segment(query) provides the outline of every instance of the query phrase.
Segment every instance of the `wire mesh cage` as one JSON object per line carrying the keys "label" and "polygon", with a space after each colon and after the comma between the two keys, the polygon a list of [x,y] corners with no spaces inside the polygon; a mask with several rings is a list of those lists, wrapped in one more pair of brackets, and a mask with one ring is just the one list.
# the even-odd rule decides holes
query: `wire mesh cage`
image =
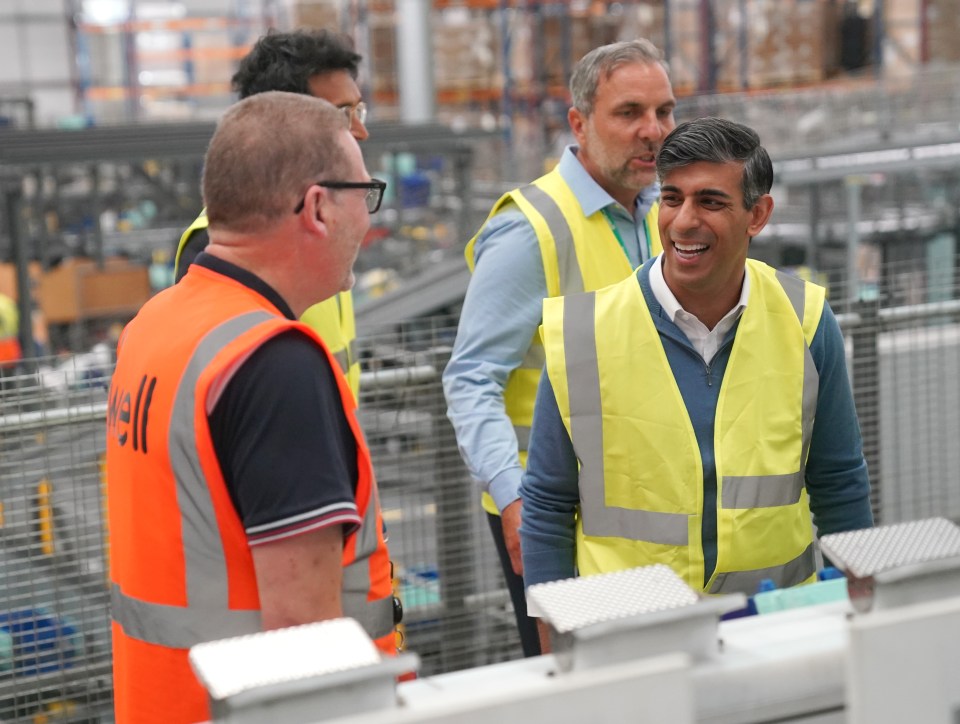
{"label": "wire mesh cage", "polygon": [[[40,360],[34,371],[0,377],[0,722],[32,722],[40,715],[56,721],[111,721],[111,671],[107,574],[109,554],[102,465],[107,388],[113,363],[111,350],[102,344],[84,355]],[[447,316],[410,321],[362,335],[356,346],[363,368],[359,417],[373,454],[397,587],[405,609],[403,632],[405,645],[420,654],[424,676],[521,657],[521,651],[510,602],[476,488],[461,461],[439,381],[456,333],[456,320]],[[953,480],[960,461],[960,258],[950,268],[910,269],[902,263],[881,267],[876,284],[847,289],[834,283],[828,295],[846,337],[848,360],[873,487],[876,520],[886,523],[943,515],[960,521],[960,490]]]}
{"label": "wire mesh cage", "polygon": [[366,372],[361,385],[360,419],[373,455],[399,591],[404,608],[404,644],[421,655],[423,675],[444,672],[520,657],[520,647],[512,609],[477,491],[462,462],[447,414],[439,377],[449,357],[456,330],[456,319],[439,317],[410,322],[372,334],[358,341]]}
{"label": "wire mesh cage", "polygon": [[0,392],[0,721],[43,721],[45,716],[71,721],[95,721],[109,711],[112,692],[106,521],[102,463],[105,447],[104,420],[107,386],[113,363],[108,349],[104,347],[63,360],[42,359],[35,373],[3,376]]}

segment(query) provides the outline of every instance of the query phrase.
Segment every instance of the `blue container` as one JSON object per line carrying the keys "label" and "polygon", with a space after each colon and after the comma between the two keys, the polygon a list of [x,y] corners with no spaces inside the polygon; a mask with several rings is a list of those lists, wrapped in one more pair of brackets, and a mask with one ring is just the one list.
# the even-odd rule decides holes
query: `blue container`
{"label": "blue container", "polygon": [[420,173],[414,173],[400,177],[397,198],[402,208],[415,208],[426,207],[429,203],[431,184],[430,178],[426,174]]}
{"label": "blue container", "polygon": [[11,665],[14,675],[23,676],[42,674],[63,670],[72,667],[82,653],[82,636],[74,625],[67,620],[52,615],[46,609],[38,607],[20,609],[0,613],[0,633],[10,637],[12,644],[12,660]]}

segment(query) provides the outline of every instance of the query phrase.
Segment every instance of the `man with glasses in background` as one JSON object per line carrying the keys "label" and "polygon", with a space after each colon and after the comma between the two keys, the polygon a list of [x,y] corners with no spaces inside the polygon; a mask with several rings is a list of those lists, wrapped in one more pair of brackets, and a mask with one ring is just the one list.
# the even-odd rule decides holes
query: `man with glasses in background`
{"label": "man with glasses in background", "polygon": [[[288,33],[271,32],[261,37],[241,63],[231,81],[241,100],[264,91],[284,91],[322,98],[338,108],[346,117],[351,135],[359,142],[369,137],[365,124],[367,111],[356,82],[361,56],[354,52],[350,38],[324,30],[302,30]],[[358,400],[360,368],[354,352],[355,328],[352,295],[349,289],[305,311],[302,321],[314,328],[331,350],[350,385],[354,397]],[[208,244],[207,218],[205,209],[180,238],[175,260],[175,279],[179,282],[194,259]]]}
{"label": "man with glasses in background", "polygon": [[[394,611],[389,560],[369,451],[356,419],[354,399],[329,350],[313,329],[298,320],[307,308],[352,286],[354,262],[386,185],[368,176],[359,147],[340,112],[327,102],[301,94],[267,92],[242,100],[224,113],[205,157],[203,185],[211,239],[180,282],[149,300],[121,335],[109,397],[106,458],[110,533],[116,722],[186,723],[210,719],[209,703],[188,662],[189,647],[201,642],[345,616],[358,620],[383,654],[395,652]],[[261,183],[266,163],[274,164],[275,183]]]}

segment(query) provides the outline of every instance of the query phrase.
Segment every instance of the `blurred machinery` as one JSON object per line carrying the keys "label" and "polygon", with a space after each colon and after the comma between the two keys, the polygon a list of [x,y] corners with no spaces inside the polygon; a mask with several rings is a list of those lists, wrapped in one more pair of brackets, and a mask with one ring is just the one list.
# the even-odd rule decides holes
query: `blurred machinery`
{"label": "blurred machinery", "polygon": [[342,724],[520,721],[545,722],[617,721],[746,723],[781,722],[888,724],[916,721],[933,724],[954,724],[960,712],[960,528],[942,517],[823,537],[822,550],[845,572],[850,599],[720,622],[720,614],[744,606],[743,595],[702,599],[664,565],[535,586],[527,593],[551,629],[554,654],[398,684],[393,695],[387,695],[396,672],[417,666],[411,655],[387,661],[368,655],[363,633],[348,619],[196,646],[191,661],[211,695],[216,722],[235,724],[256,721],[267,712],[276,724],[323,722]]}

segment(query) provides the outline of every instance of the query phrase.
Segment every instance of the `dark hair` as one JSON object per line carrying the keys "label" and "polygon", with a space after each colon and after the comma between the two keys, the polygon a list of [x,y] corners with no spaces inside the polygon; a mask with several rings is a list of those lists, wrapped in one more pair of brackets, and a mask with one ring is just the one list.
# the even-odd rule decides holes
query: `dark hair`
{"label": "dark hair", "polygon": [[322,73],[334,71],[347,71],[356,80],[362,56],[354,52],[352,40],[346,36],[325,30],[300,30],[292,32],[277,32],[272,30],[259,39],[252,49],[241,61],[237,71],[232,79],[232,84],[241,99],[266,91],[282,91],[304,94],[310,94],[308,84],[311,77]]}
{"label": "dark hair", "polygon": [[773,182],[773,169],[771,159],[762,145],[756,132],[748,126],[721,118],[707,117],[681,123],[666,137],[656,159],[657,174],[661,182],[669,172],[699,162],[718,163],[743,162],[741,187],[745,209],[751,209],[762,195],[769,193]]}

